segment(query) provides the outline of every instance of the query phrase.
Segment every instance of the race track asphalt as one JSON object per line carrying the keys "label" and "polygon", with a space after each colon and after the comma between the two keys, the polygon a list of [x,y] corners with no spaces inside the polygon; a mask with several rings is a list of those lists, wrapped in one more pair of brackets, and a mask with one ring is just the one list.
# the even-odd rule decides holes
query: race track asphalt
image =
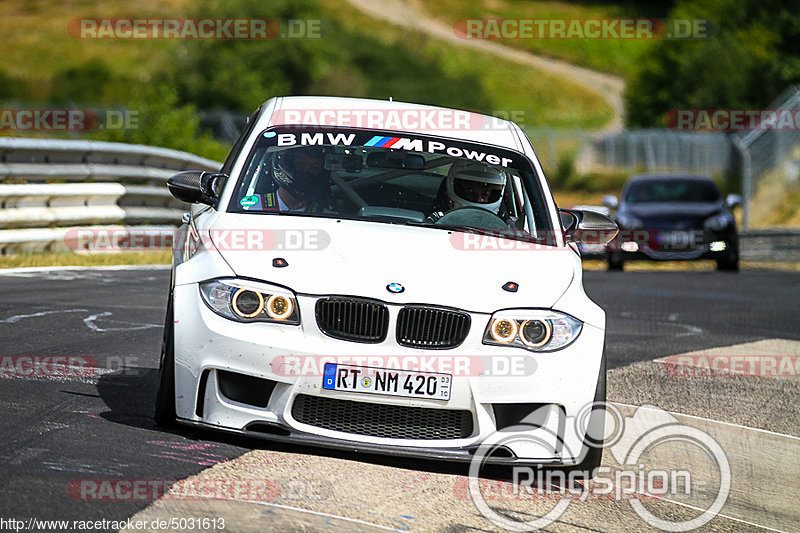
{"label": "race track asphalt", "polygon": [[[41,378],[7,377],[0,379],[0,400],[4,409],[0,422],[0,517],[84,520],[122,520],[146,508],[148,501],[99,502],[83,501],[74,489],[78,480],[115,478],[136,479],[183,479],[256,448],[271,444],[190,431],[168,432],[156,427],[151,419],[169,274],[165,268],[123,270],[95,269],[0,273],[0,356],[74,356],[96,361],[98,374],[90,377]],[[737,274],[713,272],[585,272],[586,292],[608,312],[607,353],[609,369],[623,369],[635,363],[686,352],[774,338],[800,340],[800,273],[747,269]]]}

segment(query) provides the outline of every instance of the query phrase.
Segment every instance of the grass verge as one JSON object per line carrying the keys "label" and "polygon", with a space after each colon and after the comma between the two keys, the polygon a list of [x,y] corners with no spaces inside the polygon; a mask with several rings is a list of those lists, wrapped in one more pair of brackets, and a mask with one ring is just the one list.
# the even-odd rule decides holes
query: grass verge
{"label": "grass verge", "polygon": [[104,266],[127,265],[167,265],[171,263],[172,257],[172,250],[160,250],[156,251],[138,251],[107,253],[48,252],[38,253],[28,253],[0,256],[0,268],[42,267],[59,266]]}
{"label": "grass verge", "polygon": [[[580,2],[552,1],[522,2],[511,0],[475,0],[468,2],[457,0],[420,0],[426,11],[438,20],[452,27],[461,19],[473,19],[492,18],[534,20],[538,21],[572,19],[627,19],[642,17],[641,10],[647,11],[647,17],[663,16],[663,12],[653,16],[652,8],[638,6],[634,3],[618,2]],[[640,57],[651,49],[656,39],[634,39],[528,38],[509,38],[495,41],[505,45],[543,56],[561,60],[596,70],[625,77],[634,71]]]}

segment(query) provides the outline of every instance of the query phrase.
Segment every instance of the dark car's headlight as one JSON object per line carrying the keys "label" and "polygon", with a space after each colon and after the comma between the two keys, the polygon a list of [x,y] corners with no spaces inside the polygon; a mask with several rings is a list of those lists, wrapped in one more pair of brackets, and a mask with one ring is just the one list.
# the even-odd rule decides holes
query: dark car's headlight
{"label": "dark car's headlight", "polygon": [[542,352],[553,351],[566,347],[574,341],[580,333],[583,323],[575,318],[565,314],[546,310],[533,310],[517,309],[497,312],[493,315],[486,328],[483,338],[484,344],[518,347],[533,351]]}
{"label": "dark car's headlight", "polygon": [[241,322],[270,322],[296,325],[300,323],[299,309],[295,295],[289,290],[269,284],[237,279],[219,279],[200,283],[200,292],[204,301],[212,311],[224,317]]}
{"label": "dark car's headlight", "polygon": [[707,219],[704,223],[704,227],[710,230],[715,231],[721,231],[730,226],[735,224],[735,220],[731,214],[726,212],[723,212]]}

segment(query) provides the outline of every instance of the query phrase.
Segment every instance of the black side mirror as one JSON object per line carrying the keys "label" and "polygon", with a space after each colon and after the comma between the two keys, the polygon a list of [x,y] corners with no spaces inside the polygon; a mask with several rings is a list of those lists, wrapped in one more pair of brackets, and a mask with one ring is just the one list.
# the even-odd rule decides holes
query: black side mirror
{"label": "black side mirror", "polygon": [[224,185],[228,177],[226,174],[192,170],[177,173],[168,179],[167,186],[171,194],[179,200],[189,203],[201,203],[213,206],[218,200]]}
{"label": "black side mirror", "polygon": [[605,244],[611,241],[617,234],[619,229],[616,223],[604,215],[593,211],[583,210],[575,210],[559,209],[559,213],[567,241],[586,244]]}

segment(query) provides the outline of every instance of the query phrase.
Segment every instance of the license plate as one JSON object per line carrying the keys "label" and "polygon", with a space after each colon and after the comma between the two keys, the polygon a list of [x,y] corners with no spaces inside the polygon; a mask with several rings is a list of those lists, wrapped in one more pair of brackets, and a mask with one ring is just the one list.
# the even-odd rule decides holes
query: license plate
{"label": "license plate", "polygon": [[440,373],[420,372],[413,372],[401,370],[366,367],[332,363],[326,363],[324,367],[323,384],[323,389],[374,394],[441,400],[449,400],[452,381],[452,375]]}
{"label": "license plate", "polygon": [[662,245],[666,248],[689,248],[693,243],[693,239],[694,237],[693,232],[683,231],[669,231],[667,232],[662,232],[660,235]]}

